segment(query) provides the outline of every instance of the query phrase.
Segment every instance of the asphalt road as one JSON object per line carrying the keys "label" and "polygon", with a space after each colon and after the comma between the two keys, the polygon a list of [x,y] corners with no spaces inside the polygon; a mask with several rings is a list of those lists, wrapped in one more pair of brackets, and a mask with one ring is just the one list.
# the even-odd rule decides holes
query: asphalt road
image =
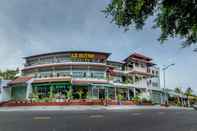
{"label": "asphalt road", "polygon": [[93,111],[46,111],[24,112],[0,112],[0,131],[197,131],[197,111],[191,110],[160,110],[155,110],[124,110],[109,111],[105,110]]}

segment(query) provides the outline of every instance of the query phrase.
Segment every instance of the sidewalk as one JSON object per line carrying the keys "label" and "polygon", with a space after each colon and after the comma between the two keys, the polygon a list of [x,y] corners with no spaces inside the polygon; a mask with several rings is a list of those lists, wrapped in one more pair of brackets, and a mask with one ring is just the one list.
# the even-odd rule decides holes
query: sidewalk
{"label": "sidewalk", "polygon": [[77,111],[94,110],[129,110],[146,109],[168,109],[185,110],[192,110],[192,108],[180,107],[172,107],[174,106],[169,107],[153,106],[144,106],[132,105],[128,106],[120,105],[117,105],[113,106],[32,106],[26,107],[28,106],[22,107],[0,107],[0,112],[4,112],[21,111]]}

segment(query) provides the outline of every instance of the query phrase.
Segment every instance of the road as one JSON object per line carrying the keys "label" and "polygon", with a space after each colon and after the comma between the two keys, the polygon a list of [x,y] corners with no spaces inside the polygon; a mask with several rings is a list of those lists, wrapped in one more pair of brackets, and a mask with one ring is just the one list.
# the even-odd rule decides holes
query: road
{"label": "road", "polygon": [[152,109],[147,110],[115,110],[111,111],[105,110],[93,111],[35,111],[33,112],[29,111],[23,112],[25,111],[15,112],[0,112],[0,131],[197,131],[197,111],[191,110],[174,110]]}

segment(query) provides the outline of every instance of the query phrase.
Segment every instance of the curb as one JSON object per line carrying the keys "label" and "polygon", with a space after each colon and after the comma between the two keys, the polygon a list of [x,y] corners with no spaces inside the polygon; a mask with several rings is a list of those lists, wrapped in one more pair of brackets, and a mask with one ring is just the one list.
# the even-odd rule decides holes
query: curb
{"label": "curb", "polygon": [[145,109],[143,110],[157,109],[174,110],[193,110],[193,108],[177,107],[169,107],[153,106],[40,106],[38,107],[2,107],[0,108],[0,112],[6,112],[23,111],[77,111],[94,110],[107,110],[111,111],[116,110],[132,110]]}

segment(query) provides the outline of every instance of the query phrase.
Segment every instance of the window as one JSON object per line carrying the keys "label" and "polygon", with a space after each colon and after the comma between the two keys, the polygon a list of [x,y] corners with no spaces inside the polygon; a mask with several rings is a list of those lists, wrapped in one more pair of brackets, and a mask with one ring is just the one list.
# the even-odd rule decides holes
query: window
{"label": "window", "polygon": [[135,66],[138,67],[139,67],[139,63],[135,63]]}
{"label": "window", "polygon": [[122,78],[120,77],[113,77],[113,82],[118,83],[122,82]]}
{"label": "window", "polygon": [[83,72],[83,77],[86,77],[86,72]]}
{"label": "window", "polygon": [[68,62],[70,61],[70,58],[66,56],[60,56],[56,57],[56,59],[57,63]]}
{"label": "window", "polygon": [[53,77],[53,76],[52,72],[41,72],[40,75],[41,78]]}
{"label": "window", "polygon": [[43,57],[45,58],[40,58],[40,64],[44,64],[53,63],[53,57]]}
{"label": "window", "polygon": [[141,63],[141,67],[144,68],[145,68],[145,64]]}
{"label": "window", "polygon": [[70,76],[70,72],[68,71],[59,71],[57,72],[56,73],[57,77],[61,77]]}
{"label": "window", "polygon": [[37,90],[39,98],[45,97],[49,97],[50,92],[50,88],[46,86],[41,86],[37,88]]}
{"label": "window", "polygon": [[94,71],[92,72],[91,73],[91,78],[103,79],[105,75],[105,73],[100,71]]}
{"label": "window", "polygon": [[156,73],[157,77],[159,73],[158,72],[157,70]]}
{"label": "window", "polygon": [[78,78],[82,78],[86,77],[86,72],[78,71],[74,71],[72,75],[74,76],[72,77]]}

